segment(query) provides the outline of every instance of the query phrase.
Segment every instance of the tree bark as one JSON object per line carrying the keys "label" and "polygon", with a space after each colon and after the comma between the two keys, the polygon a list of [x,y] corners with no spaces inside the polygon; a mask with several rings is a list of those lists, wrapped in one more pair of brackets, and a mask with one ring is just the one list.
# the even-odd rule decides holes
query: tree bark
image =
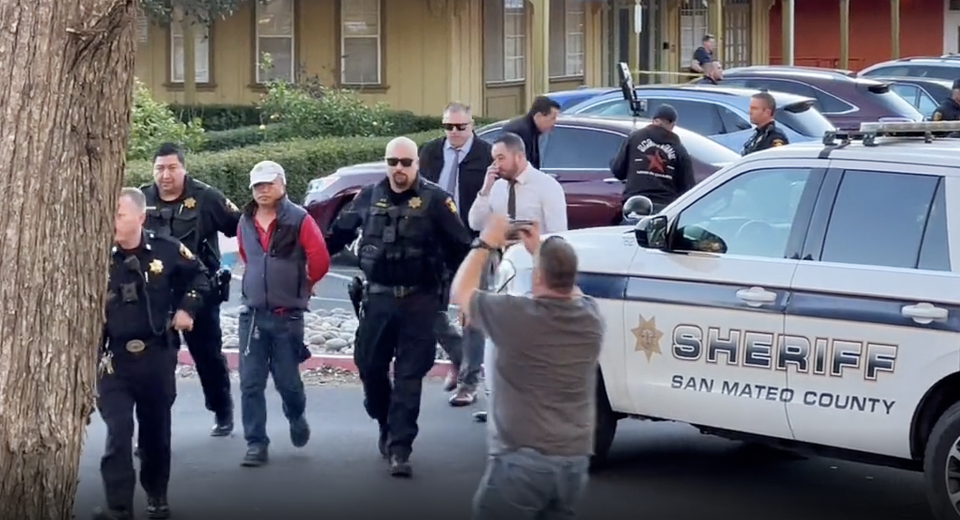
{"label": "tree bark", "polygon": [[116,199],[122,182],[129,129],[135,48],[135,0],[0,0],[0,189],[5,201],[0,213],[0,519],[61,520],[71,519],[87,417],[93,406],[97,346],[101,335],[109,245],[112,239]]}

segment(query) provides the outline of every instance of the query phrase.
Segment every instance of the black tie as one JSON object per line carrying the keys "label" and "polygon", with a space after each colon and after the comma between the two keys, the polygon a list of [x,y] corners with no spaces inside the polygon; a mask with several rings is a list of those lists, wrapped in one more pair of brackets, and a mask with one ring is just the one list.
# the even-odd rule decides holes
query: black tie
{"label": "black tie", "polygon": [[511,219],[516,219],[516,181],[509,181],[509,192],[507,206],[508,217]]}

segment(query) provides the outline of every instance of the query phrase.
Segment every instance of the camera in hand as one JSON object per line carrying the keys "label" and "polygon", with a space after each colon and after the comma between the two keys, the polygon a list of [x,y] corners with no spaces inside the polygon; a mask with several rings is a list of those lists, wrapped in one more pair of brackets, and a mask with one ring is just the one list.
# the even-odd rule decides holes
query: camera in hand
{"label": "camera in hand", "polygon": [[521,229],[532,227],[534,224],[534,222],[530,220],[511,220],[509,229],[506,235],[506,239],[510,241],[521,240]]}

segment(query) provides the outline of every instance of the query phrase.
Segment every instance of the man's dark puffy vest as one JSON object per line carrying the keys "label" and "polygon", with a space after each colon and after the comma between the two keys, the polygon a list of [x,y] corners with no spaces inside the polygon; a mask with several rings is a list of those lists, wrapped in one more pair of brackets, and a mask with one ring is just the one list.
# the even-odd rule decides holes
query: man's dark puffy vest
{"label": "man's dark puffy vest", "polygon": [[255,223],[252,209],[244,211],[239,226],[246,264],[242,282],[242,304],[254,309],[274,310],[280,308],[292,310],[307,310],[310,298],[310,290],[306,268],[307,259],[299,239],[301,225],[307,215],[306,211],[285,198],[279,201],[276,225],[270,239],[268,250],[264,252]]}
{"label": "man's dark puffy vest", "polygon": [[[188,177],[184,184],[184,192],[180,205],[165,204],[160,198],[156,184],[144,185],[141,189],[145,196],[147,206],[145,227],[162,236],[170,236],[177,239],[198,256],[212,274],[219,268],[220,255],[218,238],[209,224],[205,226],[201,221],[203,198],[203,191],[210,187],[206,184]],[[212,234],[213,236],[202,236],[202,234]]]}
{"label": "man's dark puffy vest", "polygon": [[418,196],[410,200],[419,200],[420,204],[412,204],[408,201],[398,206],[389,202],[391,195],[386,183],[380,183],[374,189],[371,198],[372,202],[367,219],[365,220],[359,245],[359,258],[361,270],[369,277],[387,262],[400,272],[411,269],[418,270],[418,264],[435,261],[426,252],[430,239],[430,232],[432,228],[428,213],[433,193],[426,189],[420,189]]}

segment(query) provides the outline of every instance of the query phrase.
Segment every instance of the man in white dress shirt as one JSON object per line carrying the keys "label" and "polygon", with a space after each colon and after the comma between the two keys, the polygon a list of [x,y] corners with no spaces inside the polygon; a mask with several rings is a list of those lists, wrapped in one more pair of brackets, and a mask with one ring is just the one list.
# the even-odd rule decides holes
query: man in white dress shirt
{"label": "man in white dress shirt", "polygon": [[[491,215],[497,214],[506,216],[512,220],[523,220],[537,222],[541,234],[564,232],[568,229],[568,224],[565,193],[557,180],[533,167],[526,159],[525,146],[520,136],[506,131],[494,141],[492,150],[493,162],[488,169],[484,184],[469,211],[468,220],[471,230],[480,231],[485,227]],[[493,353],[488,342],[485,349],[484,362],[485,370],[491,370]],[[486,411],[473,414],[478,421],[486,422]],[[491,378],[487,375],[484,386],[488,397],[491,390],[489,382]],[[491,271],[496,269],[497,256],[491,254]]]}

